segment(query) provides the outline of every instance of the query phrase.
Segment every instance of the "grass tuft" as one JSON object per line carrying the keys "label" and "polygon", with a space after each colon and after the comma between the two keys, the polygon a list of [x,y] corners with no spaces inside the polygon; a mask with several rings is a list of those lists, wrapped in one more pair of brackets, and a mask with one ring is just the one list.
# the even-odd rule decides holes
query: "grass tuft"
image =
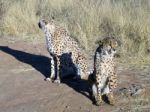
{"label": "grass tuft", "polygon": [[3,35],[15,36],[20,37],[25,35],[29,35],[34,38],[34,36],[38,38],[43,36],[42,32],[39,29],[37,25],[39,18],[46,17],[50,17],[54,16],[56,20],[63,24],[69,31],[72,37],[78,39],[81,45],[85,47],[89,51],[93,52],[96,46],[95,42],[103,37],[108,36],[115,36],[121,43],[119,50],[122,56],[137,56],[142,57],[150,54],[150,13],[150,0],[0,0],[0,14],[2,17],[2,24],[0,28],[0,34]]}

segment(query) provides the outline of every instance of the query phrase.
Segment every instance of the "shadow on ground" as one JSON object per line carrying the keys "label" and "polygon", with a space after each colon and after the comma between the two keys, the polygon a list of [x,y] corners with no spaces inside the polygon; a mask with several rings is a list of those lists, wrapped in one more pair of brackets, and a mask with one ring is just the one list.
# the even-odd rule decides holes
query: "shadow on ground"
{"label": "shadow on ground", "polygon": [[77,92],[85,96],[91,100],[92,98],[91,97],[90,84],[87,80],[80,79],[76,80],[72,79],[66,79],[61,82],[64,83],[75,90]]}
{"label": "shadow on ground", "polygon": [[[6,46],[0,46],[0,50],[14,57],[18,60],[22,62],[30,65],[38,71],[43,75],[45,76],[43,77],[49,77],[50,73],[50,58],[46,57],[47,56],[37,55],[33,54],[17,50],[10,48]],[[80,93],[90,99],[91,99],[89,93],[90,93],[89,91],[90,85],[87,80],[80,80],[82,79],[76,80],[72,79],[69,77],[70,78],[63,79],[62,82],[63,83],[74,89],[76,92]]]}
{"label": "shadow on ground", "polygon": [[38,71],[43,75],[45,76],[43,77],[48,77],[50,73],[50,65],[51,67],[50,62],[50,58],[49,58],[45,56],[32,54],[25,52],[13,49],[6,46],[0,46],[0,50],[8,54],[9,54],[14,57],[18,60],[22,62],[30,65]]}

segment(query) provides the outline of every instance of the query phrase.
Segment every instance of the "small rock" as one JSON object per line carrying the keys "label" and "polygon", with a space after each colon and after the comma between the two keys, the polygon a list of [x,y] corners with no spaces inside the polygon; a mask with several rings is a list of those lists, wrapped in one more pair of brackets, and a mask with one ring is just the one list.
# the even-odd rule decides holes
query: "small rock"
{"label": "small rock", "polygon": [[131,96],[135,96],[140,94],[144,92],[144,87],[143,89],[142,85],[140,85],[132,84],[129,88],[130,93],[131,91]]}
{"label": "small rock", "polygon": [[119,89],[119,91],[122,95],[131,96],[136,96],[143,93],[145,89],[144,89],[142,85],[132,84],[128,87],[126,87]]}
{"label": "small rock", "polygon": [[69,108],[68,104],[66,107],[65,105],[65,108]]}

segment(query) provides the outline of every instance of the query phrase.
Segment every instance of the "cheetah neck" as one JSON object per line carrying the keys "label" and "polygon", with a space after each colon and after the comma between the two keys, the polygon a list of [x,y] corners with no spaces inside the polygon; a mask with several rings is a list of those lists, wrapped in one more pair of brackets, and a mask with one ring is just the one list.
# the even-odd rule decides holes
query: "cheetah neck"
{"label": "cheetah neck", "polygon": [[51,32],[47,30],[49,29],[45,29],[45,33],[46,39],[47,50],[52,53],[54,52],[54,50],[52,40],[52,33],[49,33]]}

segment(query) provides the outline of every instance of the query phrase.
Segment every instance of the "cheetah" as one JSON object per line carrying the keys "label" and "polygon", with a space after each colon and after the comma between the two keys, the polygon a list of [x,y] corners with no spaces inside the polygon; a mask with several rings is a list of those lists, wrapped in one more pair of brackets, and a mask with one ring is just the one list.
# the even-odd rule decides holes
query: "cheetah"
{"label": "cheetah", "polygon": [[39,28],[42,29],[45,34],[46,39],[46,43],[47,49],[50,55],[51,61],[51,73],[50,78],[46,78],[50,81],[53,81],[57,83],[60,83],[61,81],[60,71],[60,67],[66,68],[63,66],[61,66],[61,60],[62,56],[66,54],[70,56],[72,60],[72,62],[68,63],[69,62],[65,62],[65,65],[68,65],[69,68],[71,63],[72,63],[75,65],[76,69],[76,78],[83,78],[86,76],[87,72],[87,56],[84,49],[83,48],[79,46],[78,42],[74,39],[70,37],[66,29],[58,25],[54,19],[49,20],[45,19],[40,19],[39,23],[38,24]]}
{"label": "cheetah", "polygon": [[96,104],[97,105],[99,106],[102,102],[102,95],[106,95],[108,99],[109,103],[109,104],[113,105],[114,104],[113,89],[116,88],[117,84],[117,77],[115,69],[114,60],[114,56],[116,53],[116,49],[118,45],[117,39],[116,41],[113,37],[106,37],[108,38],[104,38],[101,42],[100,40],[99,45],[97,49],[96,50],[94,58],[94,71],[92,75],[90,76],[89,77],[92,82],[92,95]]}

